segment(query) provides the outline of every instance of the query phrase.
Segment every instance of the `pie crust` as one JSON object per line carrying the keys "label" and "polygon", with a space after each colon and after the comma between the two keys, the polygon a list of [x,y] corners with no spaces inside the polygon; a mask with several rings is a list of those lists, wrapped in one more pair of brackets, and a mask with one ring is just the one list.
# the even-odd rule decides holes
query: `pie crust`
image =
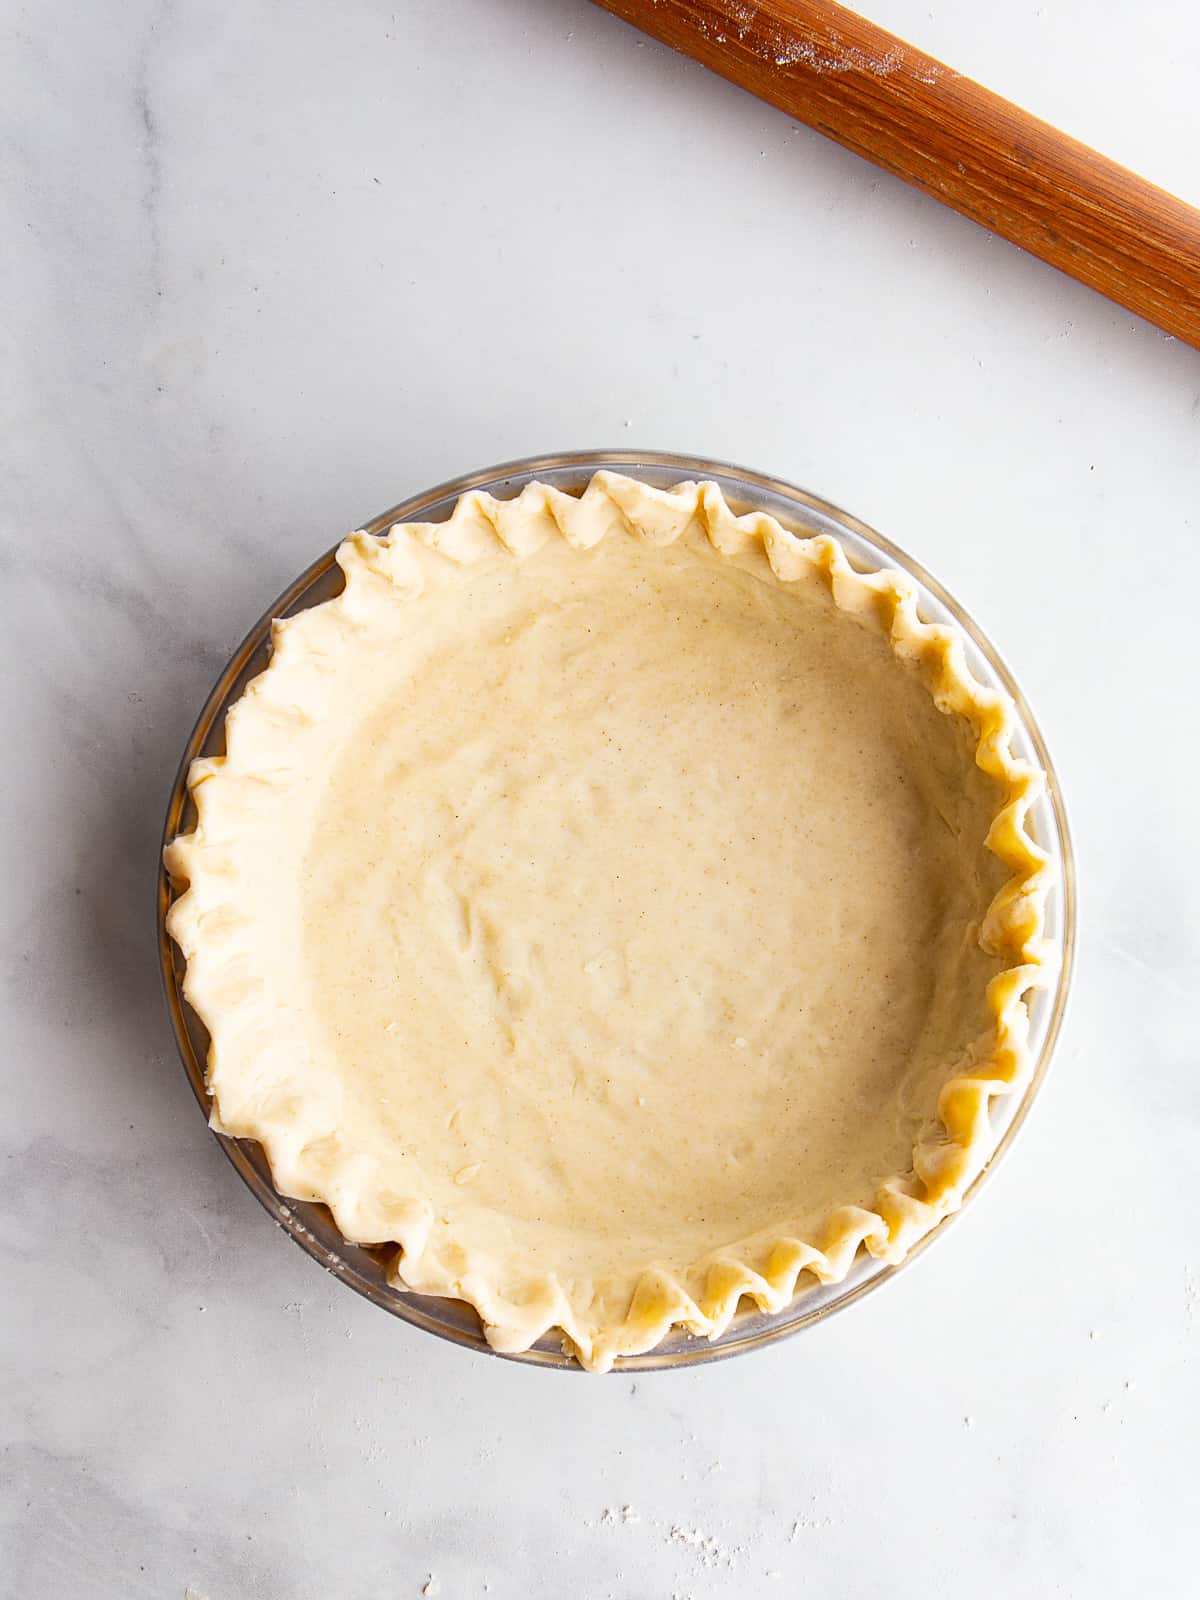
{"label": "pie crust", "polygon": [[763,512],[737,516],[711,481],[662,489],[600,471],[578,497],[532,482],[511,502],[467,493],[446,523],[397,525],[382,539],[356,532],[336,552],[346,585],[338,597],[272,625],[272,661],[227,715],[225,755],[195,760],[187,777],[197,822],[164,852],[175,895],[166,924],[186,960],[184,995],[211,1034],[207,1077],[215,1129],[262,1143],[281,1194],[326,1203],[347,1240],[398,1247],[391,1274],[398,1287],[470,1301],[494,1349],[520,1352],[554,1329],[589,1370],[655,1347],[675,1324],[715,1339],[745,1297],[775,1314],[808,1282],[841,1282],[860,1250],[893,1264],[958,1204],[994,1147],[991,1101],[1021,1088],[1031,1071],[1027,995],[1052,979],[1057,954],[1044,929],[1052,866],[1027,825],[1045,775],[1012,753],[1015,714],[1007,698],[973,678],[959,631],[920,619],[915,584],[897,571],[857,571],[833,537],[799,538]]}

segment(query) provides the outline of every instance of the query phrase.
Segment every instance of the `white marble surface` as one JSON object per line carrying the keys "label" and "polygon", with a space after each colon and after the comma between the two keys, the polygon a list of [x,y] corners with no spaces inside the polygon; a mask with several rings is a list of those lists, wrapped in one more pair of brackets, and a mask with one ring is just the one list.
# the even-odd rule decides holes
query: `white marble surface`
{"label": "white marble surface", "polygon": [[[1,1595],[7,1600],[402,1600],[434,1580],[441,1596],[951,1596],[1195,1594],[1187,1531],[1200,1512],[1200,1246],[1193,1220],[1200,1169],[1195,559],[1200,481],[1200,357],[574,0],[202,4],[197,0],[8,0],[0,65],[3,619],[3,1051]],[[607,443],[693,450],[772,469],[844,503],[909,548],[970,605],[1022,677],[1058,758],[1077,830],[1084,925],[1074,1010],[1042,1100],[1015,1151],[967,1218],[895,1287],[797,1340],[757,1356],[687,1373],[593,1381],[526,1370],[437,1344],[356,1300],[276,1233],[205,1131],[173,1052],[155,975],[152,911],[157,826],[180,747],[222,659],[282,584],[355,522],[422,486],[477,465],[553,447]],[[1200,22],[1191,0],[954,6],[872,0],[879,19],[1200,202]]]}

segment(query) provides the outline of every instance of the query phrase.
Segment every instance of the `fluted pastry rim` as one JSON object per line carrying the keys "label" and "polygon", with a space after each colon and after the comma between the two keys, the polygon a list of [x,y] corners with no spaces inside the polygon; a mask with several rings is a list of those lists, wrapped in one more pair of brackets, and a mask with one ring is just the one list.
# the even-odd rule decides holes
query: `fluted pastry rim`
{"label": "fluted pastry rim", "polygon": [[[298,714],[297,675],[312,617],[355,628],[359,599],[374,585],[405,597],[414,592],[413,542],[455,564],[470,564],[503,549],[522,559],[556,536],[581,549],[617,532],[665,546],[698,525],[718,552],[732,556],[757,543],[781,583],[811,571],[822,579],[839,609],[866,618],[886,636],[898,658],[919,670],[938,709],[964,717],[974,731],[977,763],[996,783],[1001,800],[986,842],[1011,874],[990,907],[982,935],[988,948],[1009,963],[987,990],[996,1044],[988,1063],[947,1080],[938,1099],[939,1126],[914,1148],[912,1171],[882,1184],[873,1207],[843,1207],[831,1214],[819,1242],[782,1236],[755,1250],[757,1270],[733,1247],[707,1259],[704,1292],[693,1299],[672,1273],[648,1267],[621,1325],[593,1332],[579,1325],[560,1287],[550,1279],[530,1281],[517,1305],[468,1272],[444,1283],[424,1260],[429,1208],[420,1196],[392,1198],[386,1235],[400,1246],[392,1276],[413,1290],[471,1300],[495,1349],[520,1351],[557,1326],[585,1366],[603,1370],[617,1357],[653,1349],[675,1323],[713,1339],[725,1330],[744,1294],[770,1314],[790,1303],[802,1272],[825,1284],[841,1282],[860,1250],[894,1264],[959,1203],[993,1148],[991,1102],[1023,1086],[1031,1072],[1027,995],[1052,981],[1056,952],[1045,934],[1045,902],[1054,877],[1049,856],[1034,839],[1027,820],[1045,779],[1040,769],[1012,753],[1017,716],[1007,696],[973,678],[959,629],[920,619],[916,584],[893,570],[858,571],[833,536],[799,537],[763,511],[735,516],[715,483],[687,481],[665,490],[602,470],[578,497],[533,481],[512,501],[475,491],[462,496],[447,522],[396,524],[383,539],[356,533],[336,553],[347,584],[337,597],[272,627],[273,658],[229,714],[226,755],[197,759],[187,775],[198,823],[168,846],[165,864],[179,892],[166,923],[186,959],[183,992],[211,1033],[210,1063],[239,1049],[239,953],[222,934],[236,890],[204,831],[205,786],[255,767],[255,726],[277,725]],[[287,1112],[247,1124],[222,1113],[220,1087],[210,1076],[215,1127],[261,1142],[281,1193],[326,1201],[345,1238],[380,1243],[379,1218],[365,1216],[370,1177],[352,1151],[330,1179],[327,1147],[318,1188]]]}

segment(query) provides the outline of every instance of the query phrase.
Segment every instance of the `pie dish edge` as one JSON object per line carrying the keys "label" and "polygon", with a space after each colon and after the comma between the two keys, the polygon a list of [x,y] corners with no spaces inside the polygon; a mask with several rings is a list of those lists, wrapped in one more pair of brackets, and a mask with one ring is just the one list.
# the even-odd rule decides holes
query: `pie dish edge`
{"label": "pie dish edge", "polygon": [[[384,539],[355,533],[337,551],[347,586],[337,597],[272,627],[275,657],[234,708],[244,753],[251,717],[277,720],[295,713],[294,694],[280,695],[283,662],[294,657],[307,617],[336,612],[352,627],[356,601],[367,585],[410,586],[417,581],[412,542],[462,565],[504,549],[520,559],[556,535],[583,548],[620,529],[652,544],[668,544],[697,524],[720,554],[733,554],[756,542],[782,584],[811,571],[826,583],[836,607],[874,622],[900,660],[918,669],[938,709],[966,718],[976,739],[976,762],[998,785],[1000,802],[986,842],[1011,873],[985,917],[985,947],[1010,963],[988,987],[996,1044],[989,1062],[944,1084],[937,1104],[941,1126],[914,1149],[913,1172],[882,1184],[872,1209],[846,1206],[831,1213],[818,1244],[790,1237],[778,1238],[755,1269],[731,1247],[706,1259],[705,1292],[693,1299],[671,1272],[651,1265],[643,1274],[624,1323],[593,1335],[578,1325],[561,1287],[551,1277],[529,1285],[515,1302],[466,1271],[450,1282],[422,1270],[430,1208],[416,1199],[396,1209],[389,1237],[402,1246],[392,1278],[417,1291],[468,1299],[480,1313],[489,1343],[505,1352],[523,1350],[554,1327],[561,1328],[583,1365],[602,1371],[617,1357],[655,1347],[675,1323],[713,1339],[726,1329],[743,1294],[769,1314],[786,1308],[804,1271],[826,1285],[842,1281],[861,1247],[883,1262],[895,1263],[958,1204],[995,1144],[988,1111],[993,1099],[1023,1087],[1031,1071],[1026,994],[1053,979],[1056,951],[1045,935],[1045,901],[1054,877],[1049,857],[1028,832],[1028,814],[1045,780],[1040,769],[1012,754],[1016,715],[1007,696],[972,677],[959,629],[920,620],[913,580],[892,570],[858,571],[836,537],[794,535],[764,511],[735,516],[715,483],[687,481],[664,491],[612,472],[597,472],[579,497],[533,482],[515,500],[501,501],[477,491],[463,495],[446,523],[395,525]],[[236,982],[227,965],[236,956],[221,937],[222,872],[219,852],[204,841],[204,785],[242,755],[235,753],[194,761],[187,777],[198,826],[169,844],[164,857],[177,895],[166,924],[186,960],[183,992],[211,1034],[210,1064],[237,1034]],[[213,1127],[261,1142],[281,1193],[327,1202],[346,1238],[380,1244],[377,1227],[363,1231],[361,1197],[365,1178],[352,1155],[330,1181],[327,1161],[318,1189],[286,1115],[246,1125],[221,1119],[219,1092],[214,1093]]]}

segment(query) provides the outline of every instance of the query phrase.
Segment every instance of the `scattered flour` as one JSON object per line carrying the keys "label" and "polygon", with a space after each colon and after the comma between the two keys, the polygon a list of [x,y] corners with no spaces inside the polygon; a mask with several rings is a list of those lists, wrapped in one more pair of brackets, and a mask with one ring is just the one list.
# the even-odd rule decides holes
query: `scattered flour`
{"label": "scattered flour", "polygon": [[[666,1544],[681,1549],[696,1564],[706,1569],[731,1571],[748,1558],[750,1543],[724,1543],[716,1535],[697,1526],[677,1521],[669,1522],[651,1516],[646,1523],[634,1505],[627,1504],[605,1507],[598,1518],[598,1526],[612,1528],[620,1526],[633,1527],[640,1525],[661,1536]],[[799,1518],[793,1531],[793,1540],[801,1526],[832,1526],[831,1518],[818,1521],[802,1522]],[[692,1600],[689,1596],[678,1590],[672,1594],[672,1600]],[[720,1470],[719,1461],[710,1470]],[[767,1576],[779,1576],[770,1572]]]}
{"label": "scattered flour", "polygon": [[808,1515],[800,1515],[794,1520],[789,1541],[794,1544],[799,1541],[802,1533],[828,1529],[833,1526],[833,1520],[830,1516],[819,1517]]}
{"label": "scattered flour", "polygon": [[606,1507],[600,1516],[600,1525],[605,1526],[614,1526],[619,1523],[627,1525],[640,1523],[641,1517],[635,1507],[630,1504],[624,1504],[619,1509],[615,1507]]}
{"label": "scattered flour", "polygon": [[[763,42],[775,65],[784,67],[802,64],[818,76],[859,71],[883,78],[895,72],[904,62],[904,51],[899,45],[891,47],[882,55],[870,55],[854,46],[845,46],[840,39],[832,39],[830,48],[824,48],[808,39],[790,38],[780,30],[767,29]],[[926,77],[921,81],[934,82],[934,78]]]}
{"label": "scattered flour", "polygon": [[740,1548],[724,1547],[715,1536],[702,1532],[699,1528],[689,1527],[680,1523],[673,1523],[668,1534],[668,1542],[685,1547],[693,1552],[706,1568],[732,1568],[741,1552]]}

